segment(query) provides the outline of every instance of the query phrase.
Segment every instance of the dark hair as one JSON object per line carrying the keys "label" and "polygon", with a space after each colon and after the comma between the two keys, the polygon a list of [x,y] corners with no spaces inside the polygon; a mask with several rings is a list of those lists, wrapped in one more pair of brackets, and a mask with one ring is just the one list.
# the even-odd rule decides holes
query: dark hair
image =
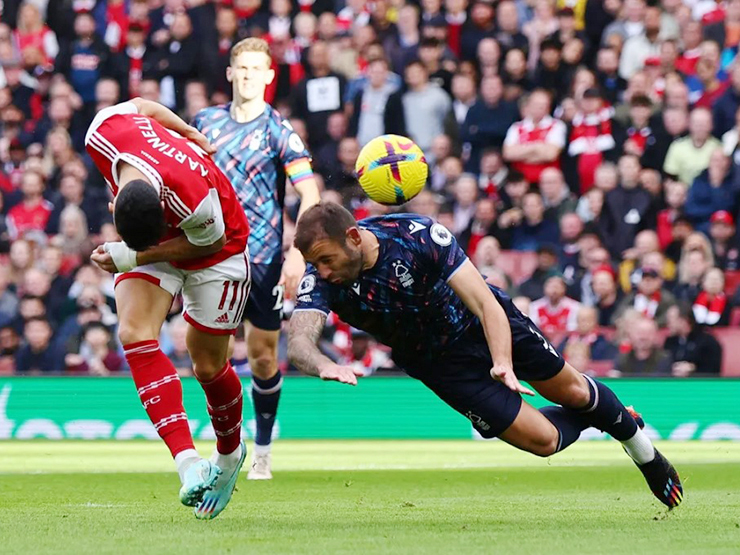
{"label": "dark hair", "polygon": [[635,107],[639,106],[640,107],[652,108],[653,104],[652,100],[646,95],[641,94],[637,94],[632,97],[630,101],[630,106]]}
{"label": "dark hair", "polygon": [[345,245],[347,230],[358,225],[351,213],[339,204],[322,201],[308,209],[298,220],[294,240],[295,245],[302,253],[306,253],[314,242],[321,239],[328,239],[338,242],[341,246]]}
{"label": "dark hair", "polygon": [[106,332],[110,338],[111,334],[110,329],[101,322],[93,321],[83,326],[81,337],[84,337],[90,331],[96,329],[100,329]]}
{"label": "dark hair", "polygon": [[678,314],[680,318],[686,320],[689,324],[690,328],[693,330],[697,325],[694,314],[692,308],[690,304],[684,301],[680,301],[675,305],[678,310]]}
{"label": "dark hair", "polygon": [[119,190],[115,205],[114,220],[118,233],[127,245],[136,251],[142,251],[158,243],[165,230],[164,211],[157,191],[146,181],[138,179],[129,182]]}

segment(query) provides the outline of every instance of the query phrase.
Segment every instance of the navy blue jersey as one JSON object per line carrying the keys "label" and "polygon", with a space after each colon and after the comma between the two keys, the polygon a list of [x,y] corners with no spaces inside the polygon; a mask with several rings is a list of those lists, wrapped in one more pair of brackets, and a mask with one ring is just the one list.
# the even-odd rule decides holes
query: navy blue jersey
{"label": "navy blue jersey", "polygon": [[467,259],[450,230],[428,218],[413,214],[401,214],[364,219],[358,223],[360,227],[372,232],[379,240],[379,252],[377,261],[373,268],[363,271],[354,283],[346,285],[333,284],[321,278],[311,264],[299,285],[296,310],[318,310],[327,314],[332,310],[346,323],[370,333],[380,342],[392,348],[395,359],[426,359],[444,351],[459,339],[477,319],[447,283]]}
{"label": "navy blue jersey", "polygon": [[280,263],[282,259],[283,210],[286,172],[290,173],[294,183],[310,170],[310,157],[302,142],[289,123],[269,104],[261,115],[250,122],[240,123],[231,117],[229,104],[205,108],[194,117],[193,125],[204,134],[217,149],[212,158],[230,180],[249,221],[250,229],[248,244],[251,261],[256,264]]}

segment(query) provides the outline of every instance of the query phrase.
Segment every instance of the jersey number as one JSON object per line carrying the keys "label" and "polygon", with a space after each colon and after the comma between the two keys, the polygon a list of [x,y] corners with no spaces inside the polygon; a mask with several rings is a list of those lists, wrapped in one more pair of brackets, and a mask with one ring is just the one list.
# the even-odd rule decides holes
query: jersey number
{"label": "jersey number", "polygon": [[550,343],[537,331],[533,328],[529,326],[529,330],[542,341],[544,347],[555,356],[558,357],[558,353]]}
{"label": "jersey number", "polygon": [[233,310],[235,304],[236,304],[238,292],[238,288],[240,283],[239,281],[225,281],[223,284],[223,290],[219,305],[217,310],[223,310],[226,304],[230,289],[232,289],[231,301],[230,301],[228,309],[229,311]]}
{"label": "jersey number", "polygon": [[280,285],[276,285],[272,290],[272,293],[276,300],[273,310],[281,311],[283,309],[284,299],[284,286]]}

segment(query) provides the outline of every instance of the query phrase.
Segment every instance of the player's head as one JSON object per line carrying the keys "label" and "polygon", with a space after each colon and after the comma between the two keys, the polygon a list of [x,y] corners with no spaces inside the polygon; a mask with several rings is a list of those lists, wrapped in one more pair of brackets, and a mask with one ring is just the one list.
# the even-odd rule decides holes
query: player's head
{"label": "player's head", "polygon": [[350,283],[356,279],[363,265],[362,240],[359,228],[352,214],[340,205],[330,202],[320,202],[307,210],[298,220],[294,242],[303,255],[306,261],[314,265],[322,278],[333,283]]}
{"label": "player's head", "polygon": [[136,251],[142,251],[158,243],[164,233],[166,224],[164,216],[164,210],[158,194],[154,187],[145,180],[137,179],[126,183],[119,191],[114,201],[114,220],[117,231],[125,243],[132,249]]}
{"label": "player's head", "polygon": [[230,64],[227,68],[227,79],[232,83],[235,102],[244,101],[260,100],[264,99],[265,89],[275,79],[275,71],[271,69],[272,62],[268,43],[262,39],[251,37],[239,42],[232,47],[230,57]]}

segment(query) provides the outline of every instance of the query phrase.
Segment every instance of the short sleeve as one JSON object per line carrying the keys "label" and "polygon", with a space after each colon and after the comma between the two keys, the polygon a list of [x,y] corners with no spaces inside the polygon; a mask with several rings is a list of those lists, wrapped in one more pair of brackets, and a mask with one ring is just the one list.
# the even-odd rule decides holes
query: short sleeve
{"label": "short sleeve", "polygon": [[562,149],[566,143],[566,139],[567,129],[564,123],[556,119],[551,129],[548,133],[545,140],[546,143],[554,145]]}
{"label": "short sleeve", "polygon": [[112,106],[108,107],[100,111],[94,118],[87,131],[85,138],[85,144],[86,146],[90,144],[90,139],[104,121],[116,115],[138,114],[138,110],[136,106],[133,102],[128,101]]}
{"label": "short sleeve", "polygon": [[453,233],[441,224],[429,220],[430,226],[425,228],[418,232],[419,250],[420,254],[430,267],[439,273],[441,279],[447,282],[454,276],[468,258],[456,240]]}
{"label": "short sleeve", "polygon": [[274,140],[276,141],[275,147],[281,163],[286,168],[298,160],[310,160],[310,155],[301,139],[287,120],[282,119],[275,132]]}
{"label": "short sleeve", "polygon": [[666,156],[664,163],[663,171],[668,175],[677,176],[680,172],[680,165],[677,146],[678,143],[674,141],[669,147]]}
{"label": "short sleeve", "polygon": [[307,270],[298,287],[294,312],[303,310],[306,311],[318,311],[327,315],[331,312],[329,292],[329,286],[326,281],[322,280],[313,266],[309,264]]}
{"label": "short sleeve", "polygon": [[191,214],[180,223],[178,227],[184,232],[189,242],[196,246],[206,246],[214,244],[224,235],[225,229],[225,225],[221,206],[217,191],[214,189],[210,189],[208,194]]}
{"label": "short sleeve", "polygon": [[517,123],[515,123],[509,127],[506,134],[504,142],[504,146],[517,145],[520,143],[519,138],[519,127]]}

